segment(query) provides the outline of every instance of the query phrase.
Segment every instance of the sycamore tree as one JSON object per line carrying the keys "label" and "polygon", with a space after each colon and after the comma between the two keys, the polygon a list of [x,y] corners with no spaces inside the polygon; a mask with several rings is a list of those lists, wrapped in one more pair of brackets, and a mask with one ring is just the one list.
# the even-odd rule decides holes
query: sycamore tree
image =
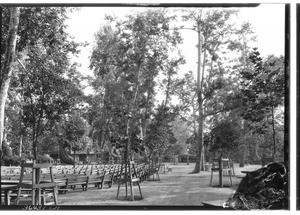
{"label": "sycamore tree", "polygon": [[238,106],[235,101],[234,87],[236,89],[236,80],[234,77],[232,66],[232,59],[230,59],[231,54],[237,53],[238,46],[232,46],[232,37],[242,33],[247,34],[246,30],[241,31],[239,27],[235,27],[230,19],[237,14],[238,11],[226,9],[221,10],[217,9],[198,9],[196,10],[185,10],[184,12],[183,19],[187,25],[190,23],[194,26],[185,26],[180,28],[183,29],[188,28],[196,31],[198,38],[197,51],[198,49],[198,60],[197,73],[196,90],[194,91],[197,101],[197,131],[194,136],[195,136],[197,142],[196,153],[196,159],[197,157],[195,168],[192,173],[199,173],[204,167],[204,150],[205,152],[203,141],[205,121],[208,118],[219,114],[223,112],[227,112]]}
{"label": "sycamore tree", "polygon": [[168,17],[162,9],[156,10],[150,9],[143,12],[135,12],[127,16],[123,21],[107,15],[107,19],[110,24],[101,28],[96,35],[96,44],[91,57],[91,67],[99,81],[100,85],[98,87],[102,92],[103,99],[101,103],[103,113],[107,113],[106,121],[102,119],[103,123],[109,132],[107,134],[111,137],[118,136],[116,137],[125,141],[125,152],[124,159],[128,161],[130,154],[130,150],[134,144],[134,139],[140,139],[143,143],[147,137],[147,125],[151,116],[154,112],[153,104],[155,92],[154,90],[155,84],[154,79],[166,66],[166,60],[171,49],[177,45],[181,40],[179,33],[175,30],[170,31],[170,23],[175,17]]}
{"label": "sycamore tree", "polygon": [[[17,39],[17,35],[19,24],[20,8],[16,7],[12,7],[7,10],[7,12],[9,19],[6,19],[7,23],[6,28],[1,28],[7,30],[6,37],[1,37],[6,39],[1,40],[1,59],[2,63],[0,77],[0,90],[1,88],[0,95],[0,150],[2,153],[2,144],[4,131],[5,111],[5,106],[9,88],[10,86],[10,82],[13,71],[12,65],[14,61],[16,52]],[[3,49],[5,51],[3,54]]]}

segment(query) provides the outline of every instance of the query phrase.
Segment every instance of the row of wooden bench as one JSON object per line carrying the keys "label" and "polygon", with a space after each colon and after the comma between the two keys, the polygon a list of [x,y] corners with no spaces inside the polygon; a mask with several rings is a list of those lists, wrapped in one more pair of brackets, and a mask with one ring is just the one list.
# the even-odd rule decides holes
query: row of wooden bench
{"label": "row of wooden bench", "polygon": [[[79,186],[81,187],[82,191],[87,191],[90,185],[92,185],[98,189],[102,189],[106,184],[109,188],[116,182],[121,182],[124,178],[125,171],[124,166],[120,165],[115,165],[107,167],[104,171],[100,171],[95,174],[52,174],[53,180],[54,178],[56,192],[55,192],[49,187],[41,185],[42,189],[41,192],[42,204],[45,205],[46,203],[46,199],[52,196],[57,192],[60,193],[65,193],[69,191],[74,190]],[[140,164],[135,166],[135,168],[131,170],[132,177],[140,183],[145,180],[151,180],[150,177],[156,174],[159,178],[158,174],[160,165],[158,164]],[[14,182],[15,184],[19,184],[20,175],[11,175],[1,176],[1,180]],[[11,198],[12,199],[17,199],[17,190],[11,190],[9,193],[9,198],[5,197],[4,193],[1,189],[1,198],[5,198],[8,205]],[[24,187],[20,193],[20,197],[33,197],[33,192],[31,188]],[[40,184],[45,183],[49,183],[51,180],[51,175],[43,173],[40,178]],[[28,181],[32,181],[32,174],[26,174],[22,176],[24,182]],[[95,169],[102,170],[101,166]],[[127,168],[127,173],[129,170]],[[118,192],[119,194],[119,187]],[[48,205],[48,199],[47,202]]]}
{"label": "row of wooden bench", "polygon": [[[72,173],[79,174],[94,174],[95,172],[96,171],[100,169],[108,169],[113,167],[115,165],[107,164],[98,164],[96,165],[74,165],[76,166],[70,165],[59,165],[53,166],[53,172],[57,174],[68,174]],[[1,166],[1,175],[5,175],[20,174],[21,170],[21,167],[19,166]],[[44,168],[46,169],[41,169],[42,173],[46,174],[49,173],[49,169]],[[26,169],[26,173],[28,174],[32,173],[30,169]]]}
{"label": "row of wooden bench", "polygon": [[[99,165],[99,168],[94,168],[98,171],[94,171],[93,174],[89,173],[90,174],[78,174],[74,173],[66,174],[53,174],[54,181],[57,183],[58,191],[65,192],[71,189],[75,189],[77,186],[81,186],[83,191],[87,190],[89,185],[93,185],[99,189],[102,189],[104,185],[107,185],[109,189],[113,184],[115,182],[119,179],[123,177],[125,170],[121,165],[117,164],[118,165],[112,165],[103,170]],[[155,174],[158,174],[159,168],[159,164],[155,165],[144,164],[140,164],[136,166],[135,172],[136,176],[134,177],[138,177],[141,182],[147,179]],[[20,175],[16,174],[11,175],[1,175],[1,180],[6,180],[17,181],[20,179]],[[41,178],[41,182],[45,182],[50,181],[50,174],[46,173],[42,173]],[[31,174],[27,174],[23,176],[23,181],[31,181],[32,179]]]}

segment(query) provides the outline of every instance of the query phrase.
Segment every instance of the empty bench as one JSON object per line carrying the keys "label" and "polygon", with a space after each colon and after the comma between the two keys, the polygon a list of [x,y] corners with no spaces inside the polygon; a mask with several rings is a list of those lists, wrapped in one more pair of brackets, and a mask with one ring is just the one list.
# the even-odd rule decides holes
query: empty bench
{"label": "empty bench", "polygon": [[84,192],[85,191],[86,191],[88,187],[89,181],[89,176],[79,176],[73,175],[75,176],[71,176],[67,177],[66,182],[65,189],[69,189],[67,188],[70,187],[74,190],[75,189],[77,185],[81,185]]}
{"label": "empty bench", "polygon": [[98,189],[102,189],[104,181],[104,173],[101,174],[91,175],[89,175],[88,185],[89,184],[94,184]]}

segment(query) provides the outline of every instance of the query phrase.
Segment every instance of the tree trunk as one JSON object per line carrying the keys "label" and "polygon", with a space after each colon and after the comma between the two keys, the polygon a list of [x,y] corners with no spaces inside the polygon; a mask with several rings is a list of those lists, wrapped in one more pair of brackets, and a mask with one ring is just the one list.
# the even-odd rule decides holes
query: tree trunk
{"label": "tree trunk", "polygon": [[23,135],[22,133],[20,137],[19,150],[19,157],[23,156],[22,155],[23,139]]}
{"label": "tree trunk", "polygon": [[260,157],[258,152],[259,150],[259,146],[258,142],[255,142],[255,160],[260,162],[261,161],[261,157]]}
{"label": "tree trunk", "polygon": [[8,34],[7,39],[6,48],[5,52],[4,59],[1,69],[1,77],[0,105],[0,150],[2,150],[3,133],[4,129],[5,106],[5,105],[9,88],[10,84],[10,81],[12,73],[12,63],[14,59],[15,55],[17,38],[17,33],[19,22],[19,8],[17,7],[11,7],[10,10],[10,21]]}
{"label": "tree trunk", "polygon": [[203,77],[201,77],[201,50],[202,46],[201,41],[201,26],[200,21],[197,22],[198,32],[198,58],[197,77],[197,93],[198,99],[199,111],[198,126],[199,124],[198,131],[197,139],[196,156],[196,164],[194,170],[193,169],[192,173],[200,173],[201,161],[202,146],[203,128],[203,106],[202,89],[202,85],[201,85]]}
{"label": "tree trunk", "polygon": [[74,163],[73,164],[75,168],[76,153],[76,149],[74,147],[73,151],[74,153],[73,157]]}
{"label": "tree trunk", "polygon": [[68,164],[74,164],[75,162],[75,160],[67,153],[65,147],[64,149],[62,145],[64,144],[60,144],[59,149],[59,151],[61,162]]}
{"label": "tree trunk", "polygon": [[272,129],[273,145],[273,158],[275,158],[276,152],[276,136],[275,125],[274,112],[274,108],[272,105]]}

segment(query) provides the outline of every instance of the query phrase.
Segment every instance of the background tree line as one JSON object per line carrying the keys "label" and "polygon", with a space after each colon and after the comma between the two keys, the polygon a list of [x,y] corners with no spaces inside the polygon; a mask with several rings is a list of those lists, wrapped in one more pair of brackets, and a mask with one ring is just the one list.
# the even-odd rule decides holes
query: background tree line
{"label": "background tree line", "polygon": [[[124,159],[157,159],[181,157],[188,153],[196,158],[196,164],[193,173],[197,173],[204,169],[204,164],[214,156],[230,156],[237,162],[257,162],[264,153],[270,156],[282,156],[283,150],[284,60],[282,56],[261,57],[258,49],[249,45],[255,40],[255,35],[249,23],[236,24],[231,21],[237,18],[239,11],[228,9],[197,9],[176,11],[164,8],[149,9],[132,13],[121,19],[107,15],[106,21],[95,35],[95,42],[90,59],[90,67],[94,72],[94,76],[88,78],[89,85],[93,87],[93,94],[84,95],[82,82],[85,78],[78,72],[78,65],[71,62],[71,56],[79,53],[79,47],[85,43],[75,43],[66,30],[67,14],[75,8],[45,7],[2,8],[2,19],[1,60],[6,63],[1,67],[1,107],[5,104],[5,114],[1,114],[4,125],[1,133],[2,137],[3,161],[7,163],[32,157],[36,159],[46,154],[59,153],[64,162],[73,164],[74,160],[70,155],[70,151],[93,150],[101,157],[106,153],[110,154],[113,148],[124,149]],[[185,60],[179,48],[185,42],[180,33],[188,28],[192,30],[198,35],[198,67],[193,71],[181,71],[181,65],[185,64]],[[6,99],[2,88],[7,82],[10,84]],[[11,45],[11,37],[15,42],[15,47]]]}

